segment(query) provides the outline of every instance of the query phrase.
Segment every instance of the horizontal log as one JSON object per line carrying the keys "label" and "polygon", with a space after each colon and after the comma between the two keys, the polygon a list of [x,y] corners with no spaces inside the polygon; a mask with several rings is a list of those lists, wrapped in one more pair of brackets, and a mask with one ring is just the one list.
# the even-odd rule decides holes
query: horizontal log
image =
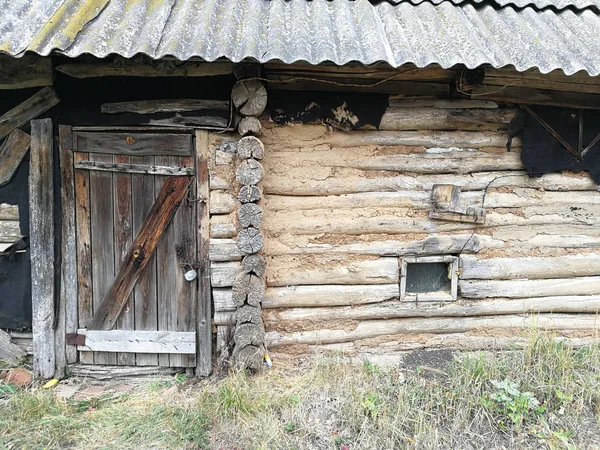
{"label": "horizontal log", "polygon": [[210,193],[210,214],[228,214],[232,212],[237,210],[240,206],[239,202],[233,193],[225,191],[217,190],[212,190]]}
{"label": "horizontal log", "polygon": [[486,68],[484,82],[485,86],[498,86],[525,87],[568,92],[591,93],[600,94],[600,80],[596,77],[592,77],[584,72],[580,72],[567,76],[560,70],[556,70],[544,75],[537,69],[530,69],[524,72],[519,72],[511,68]]}
{"label": "horizontal log", "polygon": [[268,194],[307,196],[338,195],[365,192],[379,192],[413,190],[431,190],[434,184],[459,184],[463,191],[483,190],[489,185],[494,188],[505,187],[520,187],[541,189],[551,191],[596,191],[600,189],[589,176],[573,176],[567,173],[557,173],[547,174],[539,178],[529,178],[526,173],[518,171],[506,171],[474,173],[467,177],[453,174],[391,175],[373,177],[368,175],[368,171],[359,171],[347,173],[340,173],[346,170],[354,169],[339,169],[333,172],[328,169],[318,178],[314,177],[307,179],[306,172],[304,178],[294,178],[286,173],[278,173],[270,169],[267,164],[267,172],[262,184],[263,191]]}
{"label": "horizontal log", "polygon": [[516,114],[516,109],[445,109],[430,107],[416,108],[418,107],[406,108],[392,105],[385,110],[378,129],[386,131],[396,130],[400,131],[419,130],[452,130],[475,131],[494,131],[507,129],[509,123]]}
{"label": "horizontal log", "polygon": [[43,58],[36,54],[26,54],[17,58],[4,54],[0,55],[0,89],[20,89],[44,86],[49,86],[53,84],[52,62],[50,57]]}
{"label": "horizontal log", "polygon": [[264,65],[265,74],[268,76],[279,74],[286,74],[292,76],[308,76],[313,77],[317,76],[322,78],[338,80],[341,78],[355,79],[360,78],[376,81],[393,77],[397,80],[405,81],[414,80],[421,80],[447,82],[452,81],[456,76],[458,71],[454,69],[445,69],[435,64],[429,65],[424,68],[418,68],[412,64],[405,64],[398,68],[365,66],[357,63],[350,63],[343,65],[311,65],[308,63],[299,62],[294,64],[274,63],[268,63]]}
{"label": "horizontal log", "polygon": [[4,203],[0,203],[0,220],[5,221],[19,221],[19,210],[18,205],[12,205]]}
{"label": "horizontal log", "polygon": [[152,155],[161,156],[190,156],[192,147],[192,136],[188,134],[184,134],[164,133],[160,134],[152,133],[114,133],[92,132],[78,132],[74,134],[74,150],[89,153],[100,153],[139,156],[148,156]]}
{"label": "horizontal log", "polygon": [[309,286],[275,287],[267,288],[265,292],[265,297],[262,305],[264,309],[274,308],[304,307],[326,305],[334,306],[353,305],[382,302],[390,299],[399,297],[399,284],[388,284],[386,285],[331,285]]}
{"label": "horizontal log", "polygon": [[[533,248],[568,248],[573,249],[596,248],[600,248],[600,236],[592,236],[585,234],[574,234],[569,234],[546,235],[542,234],[526,239],[520,240],[514,245],[524,248],[530,247]],[[595,227],[590,227],[590,234]]]}
{"label": "horizontal log", "polygon": [[[506,336],[506,331],[500,330],[490,332],[485,330],[481,332],[474,331],[464,334],[460,333],[452,334],[438,334],[390,335],[380,344],[373,343],[370,339],[345,343],[339,343],[320,345],[309,345],[305,347],[307,356],[313,356],[320,353],[335,353],[351,358],[360,364],[365,360],[381,366],[397,367],[405,363],[407,353],[422,349],[431,350],[435,349],[471,351],[483,350],[496,351],[504,349],[508,350],[525,349],[531,347],[531,332],[527,331],[517,332],[513,331],[511,336]],[[553,337],[553,342],[560,342],[574,348],[594,345],[597,340],[593,331],[585,333],[587,336],[582,337],[582,331],[560,330],[560,336]],[[282,359],[289,358],[296,360],[303,355],[296,352],[286,353],[287,348],[283,346],[271,352],[271,358]]]}
{"label": "horizontal log", "polygon": [[102,171],[112,172],[144,174],[155,175],[178,176],[192,176],[195,172],[194,168],[162,166],[119,163],[109,163],[83,160],[76,163],[75,169]]}
{"label": "horizontal log", "polygon": [[589,254],[585,255],[571,255],[555,257],[528,257],[479,259],[473,255],[460,255],[460,279],[516,279],[520,278],[537,279],[560,278],[582,276],[593,276],[600,273],[600,254]]}
{"label": "horizontal log", "polygon": [[389,107],[406,108],[426,108],[449,109],[494,109],[498,108],[498,104],[492,101],[488,101],[467,99],[436,99],[432,98],[408,99],[404,96],[390,96],[389,101]]}
{"label": "horizontal log", "polygon": [[342,148],[333,150],[300,152],[292,151],[271,152],[264,163],[268,171],[286,171],[288,176],[306,179],[307,173],[314,177],[318,177],[329,169],[341,167],[366,171],[380,171],[425,174],[439,174],[450,173],[463,174],[477,172],[516,170],[524,170],[519,152],[488,153],[475,150],[452,149],[444,152],[427,152],[408,154],[384,153],[378,150],[361,148],[355,149],[348,149]]}
{"label": "horizontal log", "polygon": [[269,79],[273,81],[269,85],[269,89],[282,89],[289,90],[312,91],[361,92],[391,94],[434,96],[446,97],[450,95],[449,83],[439,83],[412,81],[399,81],[395,78],[386,82],[375,84],[371,81],[358,78],[354,78],[345,82],[339,79],[332,81],[326,78],[318,79],[312,78],[307,80],[301,77],[293,76],[285,74],[270,74]]}
{"label": "horizontal log", "polygon": [[215,215],[211,216],[210,221],[210,238],[234,238],[237,234],[238,230],[235,224],[235,218],[233,214],[231,215]]}
{"label": "horizontal log", "polygon": [[103,331],[79,329],[78,334],[85,336],[85,345],[77,345],[79,351],[125,352],[148,353],[187,354],[195,354],[196,350],[196,332],[155,331],[125,330],[115,330]]}
{"label": "horizontal log", "polygon": [[[369,192],[350,194],[318,196],[300,196],[269,194],[264,196],[264,211],[300,210],[378,207],[401,207],[424,210],[429,210],[431,206],[431,192],[407,191],[397,191],[395,192]],[[485,203],[485,208],[514,208],[541,205],[552,205],[556,204],[573,206],[586,205],[600,205],[600,195],[594,191],[556,192],[527,188],[518,188],[511,192],[494,192],[492,187],[486,194]],[[460,204],[465,205],[481,205],[483,198],[483,191],[468,191],[460,194]]]}
{"label": "horizontal log", "polygon": [[459,296],[466,298],[479,298],[502,297],[515,298],[538,297],[582,295],[591,295],[600,294],[600,276],[592,276],[588,277],[563,278],[532,280],[459,280]]}
{"label": "horizontal log", "polygon": [[317,326],[324,327],[314,322],[333,322],[345,320],[376,320],[421,317],[431,318],[438,317],[476,317],[481,316],[532,313],[585,313],[594,314],[600,310],[600,294],[589,296],[568,296],[528,298],[509,300],[510,299],[464,300],[448,303],[421,303],[392,301],[383,303],[338,307],[331,307],[293,308],[269,309],[263,311],[263,318],[268,329],[272,325],[284,330],[287,322],[297,327],[305,323],[313,329]]}
{"label": "horizontal log", "polygon": [[214,287],[231,287],[236,277],[242,270],[242,266],[240,261],[230,261],[226,262],[211,262],[211,285]]}
{"label": "horizontal log", "polygon": [[[266,215],[263,221],[262,228],[265,234],[273,236],[282,233],[313,235],[322,233],[350,235],[420,233],[445,232],[473,230],[473,223],[447,222],[429,218],[425,212],[415,212],[407,208],[374,208],[370,207],[358,209],[345,208],[333,209],[321,209],[301,211],[279,211]],[[600,224],[600,214],[596,215],[579,214],[575,211],[552,211],[551,207],[544,213],[531,214],[525,217],[518,211],[506,213],[499,213],[492,211],[487,213],[485,224],[478,224],[480,229],[491,227],[519,225],[524,226],[550,224],[579,224],[596,225]],[[593,211],[595,207],[588,208]]]}
{"label": "horizontal log", "polygon": [[[397,283],[399,279],[399,268],[397,258],[382,258],[362,257],[349,259],[346,255],[330,256],[312,256],[283,256],[271,257],[267,262],[266,281],[268,286],[286,286],[332,284],[344,285],[371,284],[388,284]],[[227,287],[232,286],[236,276],[241,270],[241,262],[212,262],[211,267],[211,283],[213,287]]]}
{"label": "horizontal log", "polygon": [[266,332],[266,344],[270,349],[284,345],[322,344],[348,342],[388,335],[401,334],[429,333],[433,334],[464,333],[479,329],[498,330],[527,330],[538,328],[548,330],[569,330],[594,331],[600,329],[596,314],[536,314],[529,316],[517,316],[513,315],[451,318],[438,317],[428,318],[413,318],[382,320],[372,320],[359,322],[354,329],[332,329],[293,332],[285,335],[275,331]]}
{"label": "horizontal log", "polygon": [[19,240],[22,236],[20,229],[19,222],[12,220],[0,220],[0,243],[6,243],[11,244]]}
{"label": "horizontal log", "polygon": [[74,78],[83,78],[113,76],[161,77],[169,76],[184,77],[199,77],[225,75],[231,74],[233,70],[233,63],[180,62],[163,60],[154,62],[153,64],[141,64],[130,62],[124,60],[119,64],[114,64],[110,62],[84,63],[70,63],[59,65],[54,69]]}
{"label": "horizontal log", "polygon": [[238,248],[235,240],[231,239],[210,239],[209,248],[209,259],[212,261],[232,261],[241,260],[244,255]]}
{"label": "horizontal log", "polygon": [[266,281],[268,286],[284,286],[334,284],[339,285],[359,285],[388,284],[399,283],[399,270],[398,259],[394,257],[390,258],[357,257],[349,258],[345,255],[323,256],[278,256],[269,258],[267,262]]}
{"label": "horizontal log", "polygon": [[476,253],[485,248],[501,248],[505,245],[503,241],[481,234],[467,234],[426,236],[419,238],[409,235],[399,235],[394,239],[388,239],[360,240],[355,237],[345,240],[343,236],[332,236],[327,240],[320,235],[300,235],[287,234],[266,238],[264,251],[268,255],[313,254],[328,254],[332,253],[392,256],[415,255],[421,256],[430,255],[440,255],[460,253]]}
{"label": "horizontal log", "polygon": [[235,311],[236,307],[233,301],[233,294],[231,288],[213,288],[212,290],[215,315],[217,312],[230,311]]}
{"label": "horizontal log", "polygon": [[219,110],[228,112],[229,108],[229,101],[213,100],[191,99],[183,99],[181,100],[157,100],[108,103],[101,105],[101,112],[111,114],[127,112],[141,114],[152,114],[164,112],[199,111],[210,110]]}
{"label": "horizontal log", "polygon": [[481,99],[490,100],[505,103],[552,106],[558,107],[584,109],[600,109],[600,94],[592,93],[583,93],[559,91],[530,87],[506,86],[500,89],[494,86],[481,85],[468,88],[467,93]]}
{"label": "horizontal log", "polygon": [[[335,130],[331,133],[324,125],[303,125],[300,133],[298,127],[288,126],[264,129],[260,140],[270,152],[285,151],[293,149],[314,148],[325,146],[330,148],[343,147],[378,146],[416,146],[430,148],[449,148],[453,147],[468,148],[505,147],[507,142],[507,132],[471,131],[346,131]],[[521,147],[521,141],[517,139],[513,141],[513,148]]]}

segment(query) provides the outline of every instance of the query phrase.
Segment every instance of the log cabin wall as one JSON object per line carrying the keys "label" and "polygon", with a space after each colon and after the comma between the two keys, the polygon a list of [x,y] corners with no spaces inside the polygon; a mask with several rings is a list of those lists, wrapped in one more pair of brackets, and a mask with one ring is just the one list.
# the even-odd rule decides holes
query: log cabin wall
{"label": "log cabin wall", "polygon": [[[422,98],[406,100],[392,98],[377,129],[345,131],[322,125],[293,123],[279,127],[263,119],[261,139],[265,146],[262,200],[266,289],[263,310],[268,349],[275,358],[297,358],[318,351],[339,351],[349,356],[387,363],[395,361],[404,351],[419,348],[490,348],[518,344],[534,326],[553,330],[577,343],[595,335],[600,297],[600,230],[600,192],[587,173],[554,173],[530,180],[520,159],[520,141],[514,140],[512,152],[506,152],[507,125],[517,110],[488,101],[472,100],[451,101]],[[234,183],[235,163],[222,143],[234,138],[213,135],[211,166],[211,252],[215,326],[223,335],[232,312],[231,284],[242,263],[234,241],[237,231],[235,208],[237,191]],[[401,300],[402,262],[425,256],[455,256],[458,260],[456,301]],[[460,186],[459,204],[485,208],[485,224],[429,219],[432,187],[437,184]]]}

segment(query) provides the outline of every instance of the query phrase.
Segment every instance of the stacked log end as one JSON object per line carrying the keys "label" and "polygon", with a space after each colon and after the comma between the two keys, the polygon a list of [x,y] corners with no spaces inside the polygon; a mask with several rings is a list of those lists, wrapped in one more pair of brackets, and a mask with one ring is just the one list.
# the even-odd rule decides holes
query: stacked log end
{"label": "stacked log end", "polygon": [[262,209],[258,203],[261,199],[262,193],[258,185],[262,181],[264,171],[260,161],[264,154],[264,145],[256,136],[260,135],[261,127],[260,122],[257,118],[265,109],[267,102],[267,93],[263,85],[255,80],[241,80],[233,89],[232,100],[242,117],[237,131],[243,136],[237,144],[237,156],[241,161],[236,173],[236,180],[240,185],[238,196],[239,205],[237,211],[239,229],[236,242],[237,248],[244,256],[240,271],[235,278],[232,289],[232,295],[236,310],[233,316],[233,347],[232,358],[234,367],[241,369],[259,370],[263,365],[263,359],[266,352],[265,345],[265,330],[262,318],[262,304],[265,292],[265,270],[266,266],[264,257],[259,253],[263,246],[263,236],[260,229],[262,218]]}

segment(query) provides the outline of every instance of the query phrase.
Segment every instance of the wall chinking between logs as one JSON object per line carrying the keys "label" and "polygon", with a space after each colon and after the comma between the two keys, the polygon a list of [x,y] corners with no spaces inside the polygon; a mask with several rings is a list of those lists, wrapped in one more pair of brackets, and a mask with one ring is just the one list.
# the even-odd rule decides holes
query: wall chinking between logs
{"label": "wall chinking between logs", "polygon": [[[297,124],[277,127],[263,120],[261,140],[265,147],[261,199],[266,281],[262,313],[268,349],[275,358],[301,356],[324,350],[335,350],[382,363],[395,361],[402,351],[420,348],[453,348],[476,349],[519,344],[532,326],[556,330],[557,334],[580,344],[595,335],[598,325],[596,314],[600,307],[600,192],[587,174],[555,173],[535,179],[528,178],[519,157],[520,143],[515,140],[512,153],[506,153],[507,123],[515,112],[491,102],[463,101],[456,103],[427,100],[406,103],[392,100],[378,131],[333,131],[324,126]],[[231,287],[241,268],[242,253],[236,244],[238,196],[235,173],[240,161],[223,162],[222,145],[232,136],[214,135],[214,157],[211,162],[211,275],[215,313],[214,321],[221,333],[235,308]],[[400,302],[398,282],[402,256],[460,255],[457,302]],[[431,187],[435,184],[454,184],[461,187],[460,202],[464,205],[480,205],[489,182],[485,203],[487,217],[485,225],[429,219]]]}

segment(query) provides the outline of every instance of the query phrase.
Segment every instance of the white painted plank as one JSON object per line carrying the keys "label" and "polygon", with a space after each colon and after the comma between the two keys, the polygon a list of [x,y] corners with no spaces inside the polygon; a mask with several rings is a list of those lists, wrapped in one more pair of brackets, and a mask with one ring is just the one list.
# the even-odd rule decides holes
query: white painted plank
{"label": "white painted plank", "polygon": [[196,332],[155,331],[127,330],[112,330],[106,331],[79,329],[78,333],[86,336],[85,346],[78,346],[78,350],[83,351],[120,352],[179,354],[195,354],[196,350]]}

